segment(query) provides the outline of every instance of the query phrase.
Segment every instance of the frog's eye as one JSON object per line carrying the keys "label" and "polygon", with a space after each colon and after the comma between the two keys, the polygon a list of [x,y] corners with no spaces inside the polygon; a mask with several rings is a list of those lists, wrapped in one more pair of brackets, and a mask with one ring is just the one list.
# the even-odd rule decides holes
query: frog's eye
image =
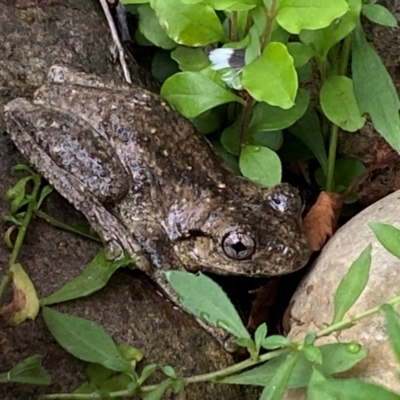
{"label": "frog's eye", "polygon": [[253,253],[255,249],[255,245],[254,241],[251,237],[246,234],[239,232],[229,232],[224,238],[222,242],[222,246],[225,253],[228,257],[237,260],[243,260],[249,258]]}

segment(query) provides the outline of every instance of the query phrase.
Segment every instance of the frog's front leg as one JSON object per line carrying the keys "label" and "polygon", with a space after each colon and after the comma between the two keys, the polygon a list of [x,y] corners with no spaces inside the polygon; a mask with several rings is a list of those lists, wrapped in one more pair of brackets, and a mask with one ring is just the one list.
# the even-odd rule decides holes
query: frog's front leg
{"label": "frog's front leg", "polygon": [[93,228],[99,235],[105,246],[108,258],[116,258],[122,254],[123,248],[128,252],[139,268],[148,269],[148,262],[147,257],[143,255],[140,245],[136,242],[125,228],[106,208],[104,204],[124,196],[129,188],[129,182],[118,180],[113,180],[114,176],[126,174],[124,169],[112,158],[113,154],[109,154],[108,144],[89,126],[84,122],[65,112],[41,106],[34,105],[25,99],[16,99],[5,107],[5,117],[8,131],[13,141],[19,150],[50,183],[62,195],[84,214]]}

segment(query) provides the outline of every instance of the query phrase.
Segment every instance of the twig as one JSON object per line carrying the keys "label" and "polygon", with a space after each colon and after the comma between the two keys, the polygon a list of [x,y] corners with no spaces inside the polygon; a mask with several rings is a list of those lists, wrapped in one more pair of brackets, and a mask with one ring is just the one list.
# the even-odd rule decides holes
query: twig
{"label": "twig", "polygon": [[125,60],[125,56],[123,47],[121,43],[112,17],[107,4],[106,0],[99,0],[102,7],[108,24],[110,28],[112,38],[115,46],[118,52],[119,59],[124,75],[125,79],[128,83],[132,83],[129,70]]}

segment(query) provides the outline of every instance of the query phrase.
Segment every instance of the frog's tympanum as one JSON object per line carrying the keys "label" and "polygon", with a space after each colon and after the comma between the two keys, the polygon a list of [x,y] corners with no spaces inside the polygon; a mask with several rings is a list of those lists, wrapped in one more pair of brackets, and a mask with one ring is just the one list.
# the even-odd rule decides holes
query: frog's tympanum
{"label": "frog's tympanum", "polygon": [[159,284],[170,297],[174,296],[164,277],[163,271],[172,269],[252,276],[270,276],[290,273],[304,266],[310,255],[305,237],[299,225],[301,204],[297,190],[286,183],[267,189],[235,175],[224,168],[206,139],[197,133],[187,121],[172,111],[159,96],[137,87],[108,87],[92,76],[75,75],[63,67],[53,67],[49,74],[50,82],[37,90],[32,101],[21,98],[15,99],[6,106],[6,120],[8,131],[17,147],[44,177],[87,218],[102,240],[110,258],[118,257],[125,249],[135,261],[137,265]]}

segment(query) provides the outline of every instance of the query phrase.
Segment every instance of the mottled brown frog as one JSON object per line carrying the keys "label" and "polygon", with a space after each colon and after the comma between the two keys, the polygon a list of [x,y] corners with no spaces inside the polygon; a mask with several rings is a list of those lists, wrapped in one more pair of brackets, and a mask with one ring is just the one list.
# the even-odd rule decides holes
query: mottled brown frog
{"label": "mottled brown frog", "polygon": [[32,101],[19,98],[7,104],[5,113],[8,131],[17,147],[44,177],[87,218],[102,240],[110,258],[118,257],[124,249],[128,252],[140,268],[158,283],[170,297],[174,295],[161,272],[172,269],[253,276],[270,276],[290,273],[304,266],[311,254],[300,226],[301,201],[297,190],[285,183],[268,189],[235,175],[224,168],[206,139],[197,133],[187,121],[176,113],[157,95],[137,87],[107,87],[96,77],[71,73],[67,68],[53,67],[49,74],[50,82],[37,90]]}

